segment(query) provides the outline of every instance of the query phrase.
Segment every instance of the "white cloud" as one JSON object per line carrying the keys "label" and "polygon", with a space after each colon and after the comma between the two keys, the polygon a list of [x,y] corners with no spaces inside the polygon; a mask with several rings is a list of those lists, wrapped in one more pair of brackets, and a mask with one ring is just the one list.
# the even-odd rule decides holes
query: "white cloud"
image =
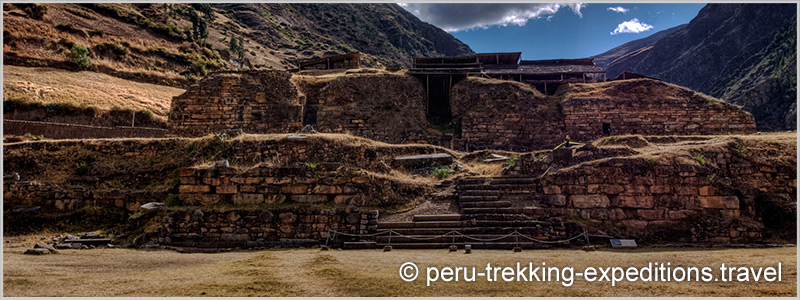
{"label": "white cloud", "polygon": [[636,18],[620,23],[615,30],[609,34],[614,35],[621,33],[638,33],[646,31],[652,29],[653,27],[652,25],[641,22]]}
{"label": "white cloud", "polygon": [[582,3],[560,4],[534,3],[515,4],[511,3],[491,4],[454,4],[432,3],[403,3],[402,7],[424,21],[450,32],[479,28],[487,28],[491,26],[506,26],[511,25],[524,26],[528,20],[551,17],[562,8],[570,8],[577,16],[582,17],[581,9],[587,5]]}
{"label": "white cloud", "polygon": [[624,14],[628,12],[630,10],[623,7],[619,6],[615,7],[608,7],[607,10],[619,13],[623,13]]}

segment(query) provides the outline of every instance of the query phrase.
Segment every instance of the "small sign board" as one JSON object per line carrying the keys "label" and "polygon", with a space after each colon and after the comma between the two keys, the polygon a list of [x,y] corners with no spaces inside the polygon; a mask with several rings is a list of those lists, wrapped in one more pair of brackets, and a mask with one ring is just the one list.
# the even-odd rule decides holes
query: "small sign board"
{"label": "small sign board", "polygon": [[610,241],[613,248],[636,248],[637,246],[636,242],[632,239],[611,239]]}

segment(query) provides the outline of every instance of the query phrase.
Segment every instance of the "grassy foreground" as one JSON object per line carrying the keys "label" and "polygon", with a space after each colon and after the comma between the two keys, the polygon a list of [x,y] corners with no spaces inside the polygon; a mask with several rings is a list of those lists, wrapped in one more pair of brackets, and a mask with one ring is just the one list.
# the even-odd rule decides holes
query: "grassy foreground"
{"label": "grassy foreground", "polygon": [[[797,267],[796,262],[797,247],[757,249],[645,249],[618,251],[542,250],[517,253],[500,250],[476,250],[471,254],[449,253],[445,250],[397,250],[386,253],[379,250],[323,251],[312,249],[245,251],[215,254],[182,254],[170,251],[146,251],[122,249],[65,250],[55,255],[37,256],[21,255],[25,248],[39,238],[25,237],[4,238],[4,296],[796,296]],[[510,266],[531,261],[535,264],[545,261],[548,266],[572,266],[577,270],[589,266],[644,266],[651,262],[670,262],[674,265],[693,266],[709,266],[717,270],[721,263],[752,267],[773,266],[782,261],[782,282],[702,283],[695,282],[685,283],[620,283],[614,288],[607,282],[588,282],[577,279],[572,287],[564,287],[559,283],[524,283],[488,282],[480,278],[475,282],[433,282],[429,288],[425,283],[425,268],[429,266],[473,266],[484,268],[487,263]],[[399,279],[398,266],[408,261],[416,262],[422,274],[410,284]]]}

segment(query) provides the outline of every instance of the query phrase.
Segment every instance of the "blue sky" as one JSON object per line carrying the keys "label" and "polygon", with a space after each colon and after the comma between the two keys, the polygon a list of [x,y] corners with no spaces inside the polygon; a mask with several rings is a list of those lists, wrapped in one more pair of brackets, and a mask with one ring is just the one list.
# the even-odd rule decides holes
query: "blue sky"
{"label": "blue sky", "polygon": [[522,52],[522,59],[581,58],[599,54],[629,41],[645,37],[662,30],[689,22],[705,4],[691,3],[668,3],[634,4],[630,3],[604,4],[600,3],[578,4],[548,4],[544,3],[524,4],[448,4],[415,3],[401,5],[424,21],[445,29],[477,52]]}

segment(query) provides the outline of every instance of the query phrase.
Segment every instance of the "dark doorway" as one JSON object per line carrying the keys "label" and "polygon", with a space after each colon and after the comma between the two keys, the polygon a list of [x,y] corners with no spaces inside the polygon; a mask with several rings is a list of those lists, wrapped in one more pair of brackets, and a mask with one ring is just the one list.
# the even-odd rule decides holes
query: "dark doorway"
{"label": "dark doorway", "polygon": [[307,104],[304,109],[303,118],[303,125],[316,125],[317,120],[317,116],[318,104]]}
{"label": "dark doorway", "polygon": [[609,123],[603,123],[602,127],[603,135],[607,136],[611,134],[610,125]]}
{"label": "dark doorway", "polygon": [[434,124],[448,124],[452,118],[450,106],[450,89],[452,85],[451,76],[448,75],[444,76],[427,76],[426,80],[427,96],[428,97],[427,114],[429,121]]}

